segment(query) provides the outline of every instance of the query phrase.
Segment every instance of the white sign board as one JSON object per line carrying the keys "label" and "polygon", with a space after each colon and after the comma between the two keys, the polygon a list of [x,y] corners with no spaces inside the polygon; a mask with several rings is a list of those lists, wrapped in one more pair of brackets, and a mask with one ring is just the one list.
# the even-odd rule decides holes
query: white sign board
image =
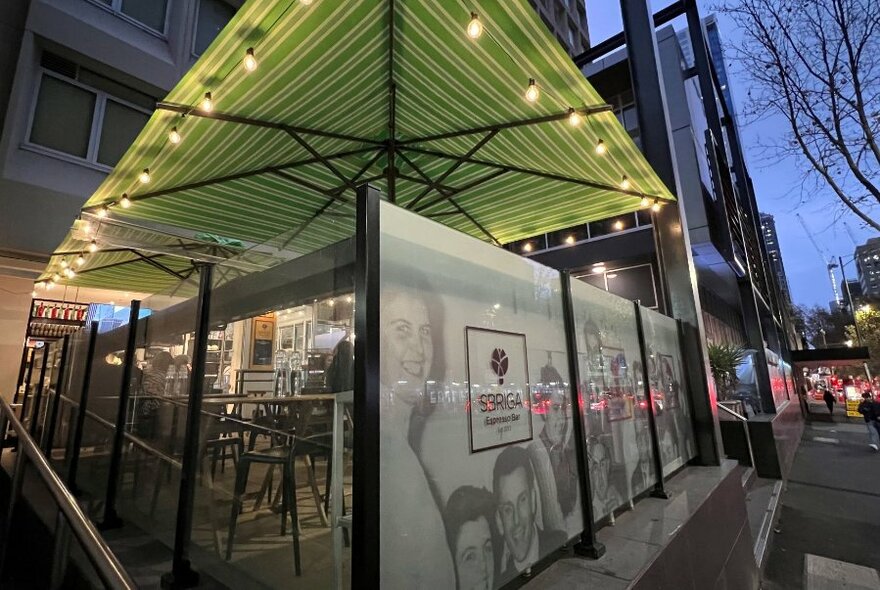
{"label": "white sign board", "polygon": [[533,438],[526,341],[525,334],[498,331],[467,326],[466,331],[467,368],[469,396],[468,410],[471,450],[475,452],[528,440]]}

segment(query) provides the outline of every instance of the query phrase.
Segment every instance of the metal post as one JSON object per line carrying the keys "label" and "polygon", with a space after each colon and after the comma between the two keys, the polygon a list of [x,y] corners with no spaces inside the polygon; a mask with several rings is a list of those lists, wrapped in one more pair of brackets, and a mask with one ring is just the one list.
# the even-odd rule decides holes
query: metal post
{"label": "metal post", "polygon": [[33,370],[37,355],[37,351],[34,347],[30,355],[30,360],[26,374],[23,391],[22,393],[23,397],[21,404],[21,409],[19,415],[23,421],[24,417],[24,412],[26,408],[28,395],[30,387]]}
{"label": "metal post", "polygon": [[638,302],[634,302],[637,330],[641,359],[644,375],[644,390],[648,406],[649,428],[653,453],[653,460],[657,481],[650,495],[656,498],[667,499],[671,497],[665,489],[662,460],[660,452],[660,447],[656,421],[654,402],[648,370],[649,365],[642,312],[642,307]]}
{"label": "metal post", "polygon": [[94,320],[91,324],[81,393],[77,411],[75,428],[73,432],[71,447],[66,456],[68,462],[66,482],[68,488],[72,493],[77,494],[76,478],[84,425],[88,403],[92,367],[98,329],[98,322]]}
{"label": "metal post", "polygon": [[[15,512],[15,508],[21,496],[24,479],[24,473],[27,464],[26,457],[27,453],[20,449],[16,457],[5,521],[0,526],[0,560],[0,572],[5,571],[5,564],[8,547],[10,540],[11,528]],[[8,419],[4,414],[4,422]],[[4,412],[1,407],[0,412]]]}
{"label": "metal post", "polygon": [[200,263],[198,267],[200,275],[191,377],[179,490],[173,554],[172,571],[163,575],[161,579],[162,588],[169,589],[192,588],[199,583],[199,575],[192,568],[189,558],[189,547],[191,538],[195,491],[199,459],[199,436],[207,346],[210,326],[210,305],[213,282],[213,265]]}
{"label": "metal post", "polygon": [[[688,358],[687,382],[697,426],[695,432],[699,461],[705,465],[719,465],[723,455],[720,448],[720,428],[718,424],[714,390],[709,374],[701,308],[695,282],[691,278],[696,276],[683,205],[680,200],[662,208],[651,216],[666,314],[685,320],[687,344],[683,352]],[[647,0],[620,0],[628,58],[637,110],[641,141],[646,158],[666,185],[681,197],[682,193],[678,184],[666,98],[658,57],[656,35]]]}
{"label": "metal post", "polygon": [[140,301],[132,300],[130,304],[130,311],[126,347],[124,356],[122,380],[117,409],[117,414],[108,473],[107,487],[103,519],[99,526],[99,530],[104,530],[121,527],[123,523],[116,511],[116,502],[125,431],[125,425],[128,409],[132,371],[135,359],[137,328],[140,306]]}
{"label": "metal post", "polygon": [[59,408],[61,403],[61,397],[64,391],[66,366],[68,361],[70,335],[64,335],[62,343],[62,349],[55,386],[55,395],[52,403],[51,410],[47,410],[48,422],[44,428],[42,435],[41,446],[44,454],[48,457],[51,455],[52,446]]}
{"label": "metal post", "polygon": [[379,386],[380,349],[379,334],[380,258],[379,247],[380,239],[379,216],[380,194],[374,187],[362,186],[358,188],[356,201],[355,326],[354,440],[353,488],[351,577],[364,587],[378,588],[380,584],[380,474],[379,421],[380,417]]}
{"label": "metal post", "polygon": [[857,319],[855,313],[856,311],[849,284],[847,280],[842,257],[838,257],[840,266],[842,279],[844,285],[848,300],[854,327],[859,347],[863,346],[863,342]]}
{"label": "metal post", "polygon": [[30,357],[31,348],[27,346],[25,341],[25,345],[23,348],[22,357],[13,397],[13,403],[17,403],[20,390],[24,381],[26,366],[28,365],[28,361]]}
{"label": "metal post", "polygon": [[574,547],[575,554],[598,560],[605,552],[605,546],[596,539],[595,520],[593,510],[591,484],[589,478],[586,428],[584,423],[587,408],[581,395],[576,330],[574,316],[570,274],[566,271],[561,274],[561,284],[563,303],[563,317],[567,351],[567,357],[572,405],[575,442],[578,465],[578,476],[581,489],[581,507],[584,520],[584,529]]}
{"label": "metal post", "polygon": [[43,348],[42,363],[39,376],[39,379],[34,397],[29,426],[29,431],[32,437],[35,435],[37,423],[39,418],[39,414],[44,386],[46,370],[49,358],[49,354],[48,345]]}

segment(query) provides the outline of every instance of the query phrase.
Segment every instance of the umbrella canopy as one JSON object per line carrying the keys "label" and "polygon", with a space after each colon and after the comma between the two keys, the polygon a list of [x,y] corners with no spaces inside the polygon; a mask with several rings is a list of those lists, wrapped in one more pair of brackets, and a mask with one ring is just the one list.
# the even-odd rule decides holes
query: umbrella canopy
{"label": "umbrella canopy", "polygon": [[[156,240],[205,232],[242,245],[244,251],[266,254],[265,263],[289,259],[340,240],[353,234],[355,188],[366,182],[378,187],[387,199],[473,236],[500,245],[541,233],[634,211],[649,204],[673,199],[611,111],[525,0],[349,0],[345,1],[249,0],[200,59],[158,107],[138,138],[83,208],[83,217],[97,227],[97,244],[103,249],[102,229],[109,219],[160,231]],[[61,281],[90,286],[94,275],[106,287],[125,265],[116,265],[113,272],[83,271]],[[159,274],[140,284],[135,273],[125,272],[127,289],[152,291]],[[43,279],[58,273],[58,257],[53,257]],[[131,262],[160,269],[134,255]],[[165,281],[174,281],[176,273],[164,273]]]}

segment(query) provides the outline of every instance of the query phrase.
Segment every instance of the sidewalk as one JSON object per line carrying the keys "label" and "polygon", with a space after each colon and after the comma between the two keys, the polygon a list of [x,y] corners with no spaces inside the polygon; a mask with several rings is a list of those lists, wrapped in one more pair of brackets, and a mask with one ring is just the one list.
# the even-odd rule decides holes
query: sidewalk
{"label": "sidewalk", "polygon": [[[876,568],[880,568],[880,553],[877,549],[877,542],[880,537],[880,453],[870,450],[863,423],[844,423],[842,408],[836,407],[834,419],[839,422],[808,422],[789,478],[780,502],[779,517],[770,538],[770,548],[765,567],[763,588],[772,590],[842,588],[857,590],[868,588],[880,589]],[[811,410],[817,414],[824,410],[824,419],[828,420],[827,409],[820,410],[811,403]]]}

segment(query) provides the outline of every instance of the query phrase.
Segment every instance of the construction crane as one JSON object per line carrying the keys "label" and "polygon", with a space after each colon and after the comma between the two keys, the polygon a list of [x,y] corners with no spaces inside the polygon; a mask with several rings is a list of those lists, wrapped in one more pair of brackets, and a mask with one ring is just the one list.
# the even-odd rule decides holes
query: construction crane
{"label": "construction crane", "polygon": [[834,269],[839,267],[834,257],[829,255],[819,246],[802,217],[799,213],[795,213],[805,233],[816,250],[823,262],[825,263],[830,279],[835,301],[838,307],[842,304],[842,300],[837,283]]}

